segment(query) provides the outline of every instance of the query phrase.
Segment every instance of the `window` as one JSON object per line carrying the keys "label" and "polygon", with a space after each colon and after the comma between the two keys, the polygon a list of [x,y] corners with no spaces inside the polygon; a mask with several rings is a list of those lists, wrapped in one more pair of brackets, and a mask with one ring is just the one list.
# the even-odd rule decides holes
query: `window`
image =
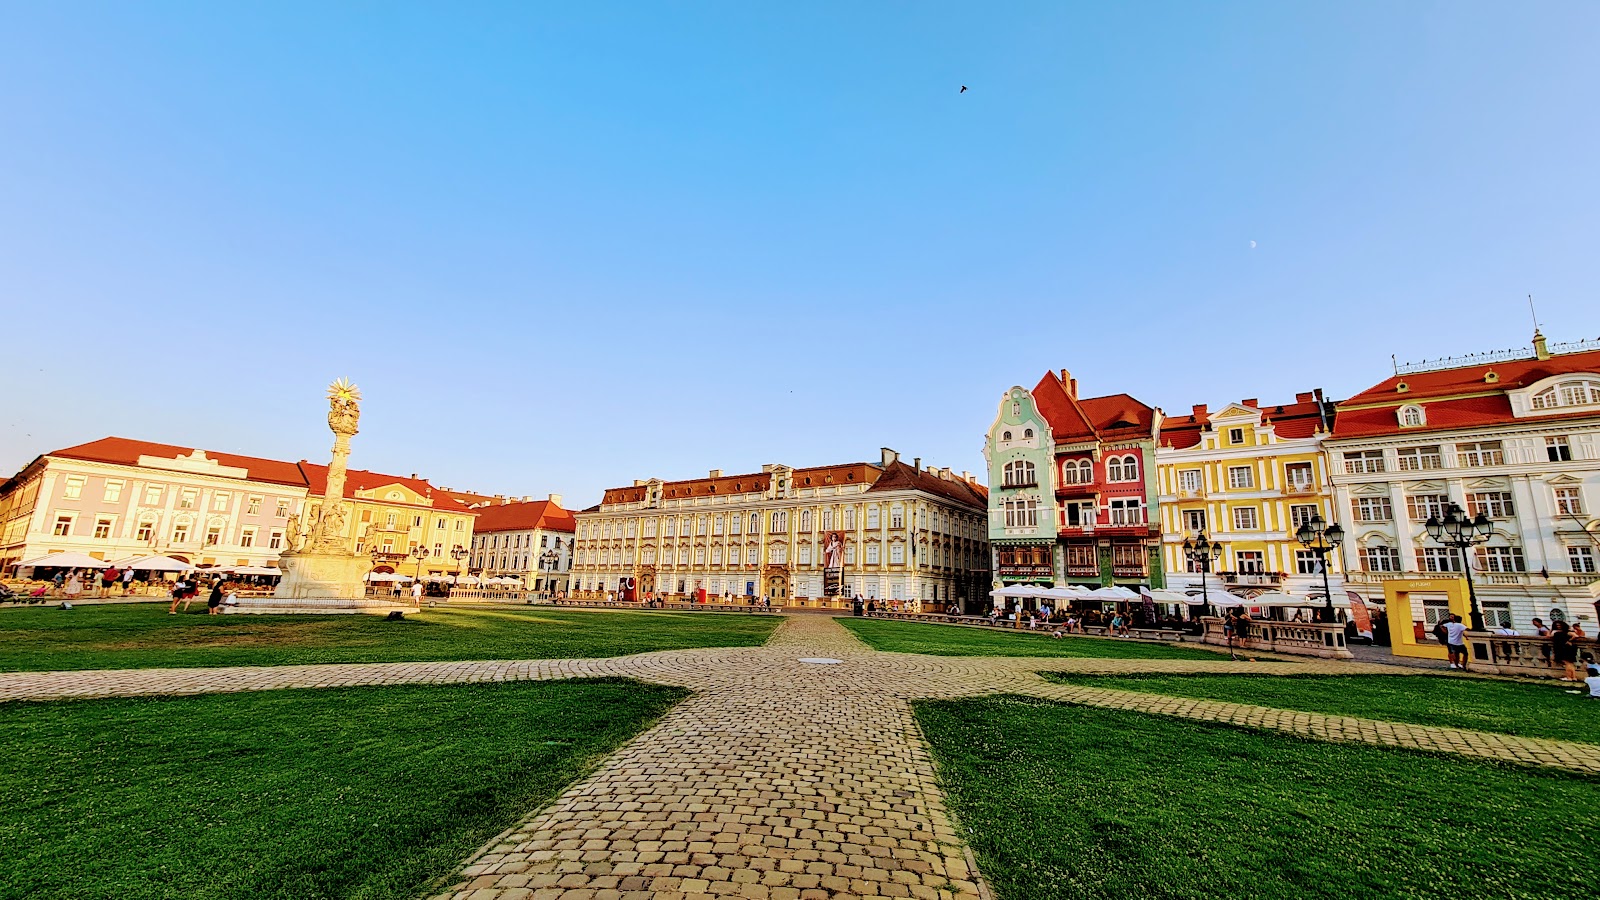
{"label": "window", "polygon": [[[269,534],[268,549],[279,549],[282,547],[283,535],[283,531],[274,528]],[[390,548],[386,546],[385,548],[386,552]]]}
{"label": "window", "polygon": [[434,542],[432,549],[432,557],[441,557],[443,553],[442,543]]}
{"label": "window", "polygon": [[1109,524],[1114,526],[1119,525],[1144,525],[1143,506],[1142,500],[1132,498],[1111,500],[1109,504]]}
{"label": "window", "polygon": [[725,527],[725,517],[720,514],[714,517],[712,524],[712,535],[722,535]]}
{"label": "window", "polygon": [[1026,428],[1028,429],[1024,429],[1024,439],[1032,439],[1034,436],[1034,431],[1030,428]]}
{"label": "window", "polygon": [[1228,469],[1229,486],[1233,489],[1246,489],[1254,487],[1253,470],[1251,466],[1233,466]]}
{"label": "window", "polygon": [[159,486],[147,486],[145,490],[144,504],[150,506],[159,505],[162,501],[163,488]]}
{"label": "window", "polygon": [[1483,601],[1481,606],[1486,628],[1493,629],[1511,626],[1512,620],[1508,601]]}
{"label": "window", "polygon": [[1449,499],[1447,495],[1441,494],[1418,494],[1406,496],[1408,516],[1414,521],[1422,522],[1432,517],[1443,519],[1449,506]]}
{"label": "window", "polygon": [[740,561],[740,548],[736,547],[730,547],[728,551],[728,561],[730,565],[738,565]]}
{"label": "window", "polygon": [[1511,492],[1477,492],[1467,494],[1467,512],[1474,517],[1481,513],[1492,519],[1507,518],[1514,516],[1513,498]]}
{"label": "window", "polygon": [[1178,486],[1180,491],[1191,493],[1195,493],[1201,490],[1202,479],[1200,469],[1188,469],[1179,471],[1178,476]]}
{"label": "window", "polygon": [[1107,462],[1107,482],[1126,482],[1137,481],[1139,477],[1139,470],[1137,458],[1131,455],[1122,457],[1114,457]]}
{"label": "window", "polygon": [[856,527],[857,516],[856,515],[856,509],[853,505],[845,508],[844,513],[844,528],[847,530],[854,530]]}
{"label": "window", "polygon": [[1592,548],[1585,546],[1568,546],[1567,553],[1571,570],[1576,573],[1596,573],[1596,562]]}
{"label": "window", "polygon": [[1421,408],[1417,406],[1405,406],[1400,411],[1400,425],[1408,427],[1415,427],[1425,424],[1425,420],[1423,412]]}
{"label": "window", "polygon": [[1063,524],[1070,527],[1082,527],[1095,525],[1095,512],[1096,508],[1092,500],[1075,503],[1068,503],[1063,510]]}
{"label": "window", "polygon": [[1314,489],[1314,471],[1311,463],[1295,463],[1285,466],[1286,483],[1289,490],[1300,492],[1308,492]]}
{"label": "window", "polygon": [[1532,408],[1539,409],[1600,403],[1600,382],[1585,380],[1575,380],[1561,383],[1546,389],[1533,397]]}
{"label": "window", "polygon": [[1232,444],[1239,444],[1244,442],[1244,432],[1242,428],[1233,428],[1229,430],[1229,442]]}
{"label": "window", "polygon": [[1458,465],[1466,467],[1498,466],[1503,464],[1503,452],[1499,440],[1482,442],[1457,444]]}
{"label": "window", "polygon": [[243,528],[240,533],[239,546],[246,548],[253,547],[256,533],[255,528]]}
{"label": "window", "polygon": [[[703,536],[707,534],[707,517],[701,516],[696,519],[696,535]],[[628,536],[632,536],[631,522]]]}
{"label": "window", "polygon": [[464,520],[458,519],[454,523],[454,530],[457,532],[464,532]]}
{"label": "window", "polygon": [[1564,487],[1554,489],[1554,495],[1556,510],[1559,515],[1579,516],[1583,515],[1583,507],[1580,490],[1576,487]]}
{"label": "window", "polygon": [[721,547],[713,547],[711,554],[711,561],[713,565],[721,565],[723,553]]}
{"label": "window", "polygon": [[706,560],[705,549],[703,548],[695,548],[694,563],[697,565],[704,565]]}
{"label": "window", "polygon": [[1480,564],[1486,571],[1496,573],[1514,573],[1526,571],[1522,547],[1483,547],[1478,550]]}
{"label": "window", "polygon": [[1356,520],[1362,522],[1387,522],[1393,519],[1391,501],[1389,497],[1358,497],[1353,499],[1353,515]]}
{"label": "window", "polygon": [[87,479],[83,476],[68,476],[65,480],[63,495],[64,499],[75,500],[80,498]]}
{"label": "window", "polygon": [[1006,463],[1003,469],[1003,485],[1007,487],[1028,487],[1037,485],[1035,465],[1031,462],[1023,460]]}
{"label": "window", "polygon": [[1397,548],[1378,546],[1362,548],[1360,554],[1363,571],[1370,572],[1401,572],[1400,554]]}
{"label": "window", "polygon": [[179,544],[187,542],[189,538],[190,525],[187,523],[176,523],[173,528],[173,542]]}
{"label": "window", "polygon": [[866,509],[866,529],[873,530],[880,528],[880,512],[878,506],[874,505],[868,505]]}
{"label": "window", "polygon": [[279,499],[277,502],[275,515],[279,518],[285,518],[289,515],[290,505],[290,501],[286,499]]}
{"label": "window", "polygon": [[1183,520],[1183,527],[1186,532],[1195,533],[1204,531],[1206,527],[1206,510],[1186,510],[1182,512]]}
{"label": "window", "polygon": [[759,533],[759,514],[755,513],[751,513],[749,520],[749,532],[753,535]]}
{"label": "window", "polygon": [[1037,528],[1038,501],[1032,497],[1025,499],[1009,499],[1004,501],[1005,526],[1009,528]]}
{"label": "window", "polygon": [[834,530],[834,510],[831,508],[827,508],[822,511],[820,518],[821,526],[821,530],[826,531]]}
{"label": "window", "polygon": [[180,494],[179,509],[194,509],[197,497],[197,492],[193,489],[183,489]]}
{"label": "window", "polygon": [[1458,573],[1462,571],[1461,560],[1457,551],[1451,548],[1433,547],[1422,547],[1419,554],[1422,571],[1433,573],[1447,572]]}
{"label": "window", "polygon": [[1360,474],[1381,473],[1386,471],[1382,450],[1370,450],[1343,454],[1346,474]]}
{"label": "window", "polygon": [[122,491],[124,487],[124,482],[120,480],[107,480],[104,490],[103,498],[103,502],[119,502]]}
{"label": "window", "polygon": [[787,548],[782,545],[774,545],[771,551],[771,561],[775,564],[785,564],[787,561]]}
{"label": "window", "polygon": [[1264,557],[1263,551],[1235,551],[1236,572],[1243,574],[1261,574],[1265,572]]}
{"label": "window", "polygon": [[811,510],[802,510],[799,516],[799,527],[801,531],[809,533],[812,529],[813,516]]}
{"label": "window", "polygon": [[1311,504],[1290,505],[1290,530],[1297,530],[1301,525],[1308,524],[1318,511],[1318,506]]}
{"label": "window", "polygon": [[1065,563],[1068,568],[1079,571],[1093,570],[1098,571],[1099,565],[1096,554],[1096,548],[1092,546],[1070,545],[1066,547]]}
{"label": "window", "polygon": [[782,533],[787,531],[788,516],[787,511],[775,511],[771,513],[771,532],[776,533]]}
{"label": "window", "polygon": [[54,525],[52,532],[52,536],[70,536],[72,527],[74,520],[74,516],[63,514],[57,516]]}
{"label": "window", "polygon": [[1548,460],[1552,462],[1565,461],[1570,461],[1572,457],[1569,442],[1567,436],[1552,436],[1545,439]]}
{"label": "window", "polygon": [[1398,468],[1405,471],[1410,471],[1442,468],[1442,459],[1439,446],[1435,445],[1424,446],[1402,447],[1397,450]]}
{"label": "window", "polygon": [[212,525],[208,527],[205,537],[204,544],[209,547],[219,545],[222,531],[221,525]]}
{"label": "window", "polygon": [[1256,507],[1236,507],[1233,511],[1233,520],[1234,530],[1243,531],[1253,531],[1258,529],[1258,516]]}
{"label": "window", "polygon": [[1296,573],[1304,575],[1311,574],[1320,574],[1321,570],[1316,552],[1301,549],[1295,551],[1295,557]]}
{"label": "window", "polygon": [[890,564],[903,564],[905,560],[905,549],[903,544],[895,543],[890,546]]}
{"label": "window", "polygon": [[153,540],[155,523],[147,520],[139,522],[136,531],[136,540],[141,542],[148,543]]}
{"label": "window", "polygon": [[225,512],[228,510],[231,498],[230,494],[226,492],[218,492],[213,495],[213,501],[212,508],[214,512]]}
{"label": "window", "polygon": [[880,560],[880,547],[876,544],[869,544],[866,548],[865,558],[868,565],[877,565]]}
{"label": "window", "polygon": [[114,525],[114,520],[107,517],[97,517],[93,533],[93,537],[97,539],[109,539]]}
{"label": "window", "polygon": [[891,507],[890,520],[890,529],[900,530],[904,528],[904,511],[901,505],[897,504]]}
{"label": "window", "polygon": [[1012,433],[1008,430],[1002,433],[1002,441],[1012,441]]}
{"label": "window", "polygon": [[413,518],[413,528],[421,528],[423,524],[423,517],[420,515],[415,515]]}
{"label": "window", "polygon": [[847,544],[845,551],[845,565],[854,565],[856,562],[856,548],[854,544]]}
{"label": "window", "polygon": [[664,535],[667,537],[674,537],[676,534],[676,520],[674,517],[670,517],[665,520],[664,527]]}

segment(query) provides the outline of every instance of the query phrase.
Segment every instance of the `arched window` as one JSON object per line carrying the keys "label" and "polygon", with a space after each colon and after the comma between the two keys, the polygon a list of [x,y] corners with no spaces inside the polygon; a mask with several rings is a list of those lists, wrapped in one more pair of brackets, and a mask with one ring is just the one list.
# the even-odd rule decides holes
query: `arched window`
{"label": "arched window", "polygon": [[1415,427],[1425,424],[1425,417],[1422,408],[1418,406],[1412,405],[1403,407],[1400,411],[1400,425],[1408,427]]}
{"label": "arched window", "polygon": [[1122,469],[1122,461],[1120,457],[1112,457],[1107,464],[1107,480],[1111,482],[1119,482],[1123,480]]}
{"label": "arched window", "polygon": [[1037,481],[1035,465],[1031,462],[1024,460],[1009,462],[1003,468],[1003,484],[1008,487],[1036,485]]}
{"label": "arched window", "polygon": [[1135,481],[1139,479],[1139,466],[1137,457],[1131,455],[1123,458],[1123,481]]}
{"label": "arched window", "polygon": [[1078,462],[1078,473],[1079,483],[1084,484],[1089,484],[1093,482],[1093,466],[1090,460],[1085,459]]}
{"label": "arched window", "polygon": [[1034,431],[1030,428],[1024,430],[1024,439],[1032,439],[1034,436]]}
{"label": "arched window", "polygon": [[1012,441],[1012,434],[1009,430],[1002,433],[1002,441]]}
{"label": "arched window", "polygon": [[1532,401],[1533,408],[1540,409],[1600,403],[1600,381],[1584,379],[1562,382],[1557,384],[1535,395]]}

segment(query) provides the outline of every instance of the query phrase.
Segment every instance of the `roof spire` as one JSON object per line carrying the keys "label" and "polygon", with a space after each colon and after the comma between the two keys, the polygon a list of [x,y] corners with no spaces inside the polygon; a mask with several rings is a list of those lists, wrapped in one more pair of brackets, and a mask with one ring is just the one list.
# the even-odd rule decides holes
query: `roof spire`
{"label": "roof spire", "polygon": [[1550,359],[1550,355],[1545,338],[1540,330],[1532,296],[1529,293],[1528,297],[1531,315],[1534,321],[1535,329],[1532,342],[1536,358],[1540,360]]}

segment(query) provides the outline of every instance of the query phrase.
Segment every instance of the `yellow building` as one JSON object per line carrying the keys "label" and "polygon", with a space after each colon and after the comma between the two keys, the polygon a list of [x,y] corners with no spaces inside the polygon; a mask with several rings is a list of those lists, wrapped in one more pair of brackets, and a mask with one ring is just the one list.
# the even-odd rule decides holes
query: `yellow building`
{"label": "yellow building", "polygon": [[[427,480],[351,469],[346,474],[345,495],[351,509],[350,550],[359,554],[374,554],[375,568],[385,567],[409,576],[436,574],[441,575],[465,574],[477,513],[468,507],[465,496],[434,487]],[[310,487],[307,521],[316,521],[326,490],[327,467],[302,461],[299,465]],[[418,546],[427,548],[429,554],[419,561],[410,551]]]}
{"label": "yellow building", "polygon": [[[1211,414],[1205,405],[1194,406],[1191,415],[1166,417],[1156,453],[1164,561],[1172,589],[1198,592],[1201,586],[1200,568],[1188,560],[1181,545],[1201,531],[1224,548],[1221,556],[1212,564],[1209,591],[1224,589],[1244,599],[1274,590],[1297,595],[1323,594],[1323,580],[1316,555],[1295,540],[1296,529],[1319,513],[1329,524],[1337,519],[1322,441],[1333,425],[1333,404],[1323,399],[1320,390],[1298,394],[1294,403],[1270,407],[1248,398]],[[1329,554],[1329,575],[1336,599],[1343,593],[1337,553]]]}

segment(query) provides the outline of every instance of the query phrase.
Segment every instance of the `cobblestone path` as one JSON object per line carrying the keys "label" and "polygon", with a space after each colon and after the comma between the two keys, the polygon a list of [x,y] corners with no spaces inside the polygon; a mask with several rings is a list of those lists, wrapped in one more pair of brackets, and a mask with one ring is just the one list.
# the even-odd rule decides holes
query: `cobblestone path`
{"label": "cobblestone path", "polygon": [[764,647],[684,650],[606,659],[367,664],[0,674],[0,700],[184,694],[293,688],[619,676],[691,688],[695,693],[587,778],[480,851],[439,898],[454,900],[683,900],[724,896],[786,900],[842,900],[853,897],[915,897],[930,900],[973,900],[983,889],[948,815],[909,701],[1005,693],[1289,732],[1321,740],[1361,742],[1600,773],[1600,747],[1049,682],[1038,671],[1107,674],[1138,672],[1408,675],[1416,670],[1347,661],[1271,662],[999,657],[961,658],[875,652],[828,616],[788,617]]}

